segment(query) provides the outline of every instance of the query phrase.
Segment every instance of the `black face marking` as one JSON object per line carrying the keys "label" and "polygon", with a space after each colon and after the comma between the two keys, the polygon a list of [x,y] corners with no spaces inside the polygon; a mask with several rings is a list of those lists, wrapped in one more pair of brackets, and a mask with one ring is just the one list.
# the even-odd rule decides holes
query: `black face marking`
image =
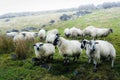
{"label": "black face marking", "polygon": [[38,52],[39,51],[39,47],[37,47]]}
{"label": "black face marking", "polygon": [[85,47],[86,41],[83,40],[81,46],[82,49]]}
{"label": "black face marking", "polygon": [[38,45],[41,46],[43,46],[43,44]]}
{"label": "black face marking", "polygon": [[59,35],[56,34],[56,37],[53,43],[54,46],[55,44],[55,47],[58,43],[59,39]]}
{"label": "black face marking", "polygon": [[111,32],[113,33],[113,30],[111,28],[110,31]]}

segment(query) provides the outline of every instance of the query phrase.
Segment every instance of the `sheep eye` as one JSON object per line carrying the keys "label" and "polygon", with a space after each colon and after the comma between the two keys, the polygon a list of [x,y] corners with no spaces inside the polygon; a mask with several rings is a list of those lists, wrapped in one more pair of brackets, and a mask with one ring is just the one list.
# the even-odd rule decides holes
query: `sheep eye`
{"label": "sheep eye", "polygon": [[38,45],[41,46],[43,46],[43,44]]}

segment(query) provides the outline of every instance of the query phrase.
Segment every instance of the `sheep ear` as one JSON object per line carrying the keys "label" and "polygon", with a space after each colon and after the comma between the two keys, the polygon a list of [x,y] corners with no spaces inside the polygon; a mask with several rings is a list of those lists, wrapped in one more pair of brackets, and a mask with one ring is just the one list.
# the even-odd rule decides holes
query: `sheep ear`
{"label": "sheep ear", "polygon": [[110,30],[113,34],[113,29],[111,28],[110,29]]}
{"label": "sheep ear", "polygon": [[58,34],[56,34],[57,37],[61,37],[60,36],[59,32]]}
{"label": "sheep ear", "polygon": [[33,46],[36,46],[34,43]]}
{"label": "sheep ear", "polygon": [[43,44],[38,45],[41,46],[43,46]]}
{"label": "sheep ear", "polygon": [[99,44],[99,42],[95,42],[95,44]]}
{"label": "sheep ear", "polygon": [[27,35],[24,33],[21,34],[25,37]]}

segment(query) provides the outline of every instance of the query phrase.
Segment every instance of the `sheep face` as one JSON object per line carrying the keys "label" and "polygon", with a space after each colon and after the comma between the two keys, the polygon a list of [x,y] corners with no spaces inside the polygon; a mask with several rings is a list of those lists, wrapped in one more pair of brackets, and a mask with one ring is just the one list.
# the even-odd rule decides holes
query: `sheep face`
{"label": "sheep face", "polygon": [[95,50],[96,43],[97,44],[99,43],[94,41],[95,40],[92,40],[88,43],[89,45],[88,46],[90,50],[90,52],[94,52]]}
{"label": "sheep face", "polygon": [[113,33],[113,29],[110,28],[109,31],[111,33]]}
{"label": "sheep face", "polygon": [[70,34],[65,34],[66,37],[69,38]]}
{"label": "sheep face", "polygon": [[90,43],[89,42],[89,41],[84,39],[84,40],[81,41],[81,46],[82,50],[84,47],[86,50],[86,44]]}
{"label": "sheep face", "polygon": [[43,45],[42,43],[37,43],[33,45],[36,50],[39,51],[40,49]]}
{"label": "sheep face", "polygon": [[56,34],[56,37],[53,43],[53,45],[57,46],[56,45],[58,44],[59,40],[59,34]]}

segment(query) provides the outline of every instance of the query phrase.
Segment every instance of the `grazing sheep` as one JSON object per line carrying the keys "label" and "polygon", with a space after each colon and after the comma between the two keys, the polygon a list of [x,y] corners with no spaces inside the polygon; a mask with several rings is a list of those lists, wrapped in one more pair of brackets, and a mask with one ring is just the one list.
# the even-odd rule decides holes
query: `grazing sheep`
{"label": "grazing sheep", "polygon": [[[61,37],[60,38],[57,34],[57,37],[55,39],[53,44],[56,45],[57,45],[58,49],[59,49],[59,53],[63,56],[64,56],[64,62],[66,62],[67,59],[68,61],[68,57],[74,57],[73,61],[75,61],[76,57],[78,59],[81,54],[82,51],[80,46],[81,44],[79,41],[75,40],[66,40],[65,38]],[[67,63],[65,63],[65,64],[66,64]]]}
{"label": "grazing sheep", "polygon": [[35,38],[35,36],[36,38],[38,33],[36,32],[22,32],[20,33],[25,35],[25,39],[28,40],[34,40]]}
{"label": "grazing sheep", "polygon": [[91,59],[93,59],[95,66],[94,65],[94,70],[95,72],[97,70],[96,65],[97,67],[97,62],[99,62],[101,57],[110,58],[111,60],[111,67],[114,67],[114,60],[116,56],[116,51],[112,44],[106,41],[100,40],[94,40],[96,41],[92,40],[90,41],[84,40],[83,40],[81,44],[81,48],[85,48],[84,47],[86,48],[86,53],[89,59],[89,64],[91,61]]}
{"label": "grazing sheep", "polygon": [[78,29],[77,33],[78,31],[78,36],[81,36],[83,39],[84,35],[83,30],[79,29]]}
{"label": "grazing sheep", "polygon": [[96,33],[96,37],[106,37],[111,33],[114,31],[110,28],[97,28]]}
{"label": "grazing sheep", "polygon": [[68,28],[64,29],[64,34],[68,39],[70,35],[70,30],[71,29]]}
{"label": "grazing sheep", "polygon": [[114,31],[110,28],[97,28],[93,26],[88,26],[88,27],[84,29],[84,35],[88,35],[92,37],[94,39],[98,37],[105,37],[109,35],[109,34],[113,32]]}
{"label": "grazing sheep", "polygon": [[34,44],[34,49],[36,57],[36,58],[40,59],[44,58],[42,59],[47,58],[47,60],[53,59],[53,55],[55,52],[55,46],[54,48],[53,44],[46,43],[42,44],[44,43],[38,43]]}
{"label": "grazing sheep", "polygon": [[25,35],[20,33],[16,35],[15,35],[13,39],[13,40],[15,43],[20,41],[24,41],[25,39]]}
{"label": "grazing sheep", "polygon": [[19,34],[19,32],[10,32],[6,33],[6,36],[10,38],[14,38],[15,35]]}
{"label": "grazing sheep", "polygon": [[94,26],[89,26],[83,30],[84,36],[90,36],[94,38],[96,35],[96,30]]}
{"label": "grazing sheep", "polygon": [[49,31],[48,30],[47,35],[50,34],[59,34],[59,31],[56,29],[54,29]]}
{"label": "grazing sheep", "polygon": [[52,33],[48,34],[47,33],[46,39],[46,43],[51,43],[52,45],[56,37],[56,34],[52,34],[54,33],[50,34]]}
{"label": "grazing sheep", "polygon": [[78,33],[78,29],[76,27],[72,27],[70,30],[70,36],[75,39],[76,37],[77,39]]}
{"label": "grazing sheep", "polygon": [[77,38],[79,36],[83,37],[83,31],[75,27],[72,27],[69,31],[70,35],[73,39]]}
{"label": "grazing sheep", "polygon": [[43,29],[42,29],[38,32],[38,36],[41,40],[45,40],[46,35],[46,31]]}

